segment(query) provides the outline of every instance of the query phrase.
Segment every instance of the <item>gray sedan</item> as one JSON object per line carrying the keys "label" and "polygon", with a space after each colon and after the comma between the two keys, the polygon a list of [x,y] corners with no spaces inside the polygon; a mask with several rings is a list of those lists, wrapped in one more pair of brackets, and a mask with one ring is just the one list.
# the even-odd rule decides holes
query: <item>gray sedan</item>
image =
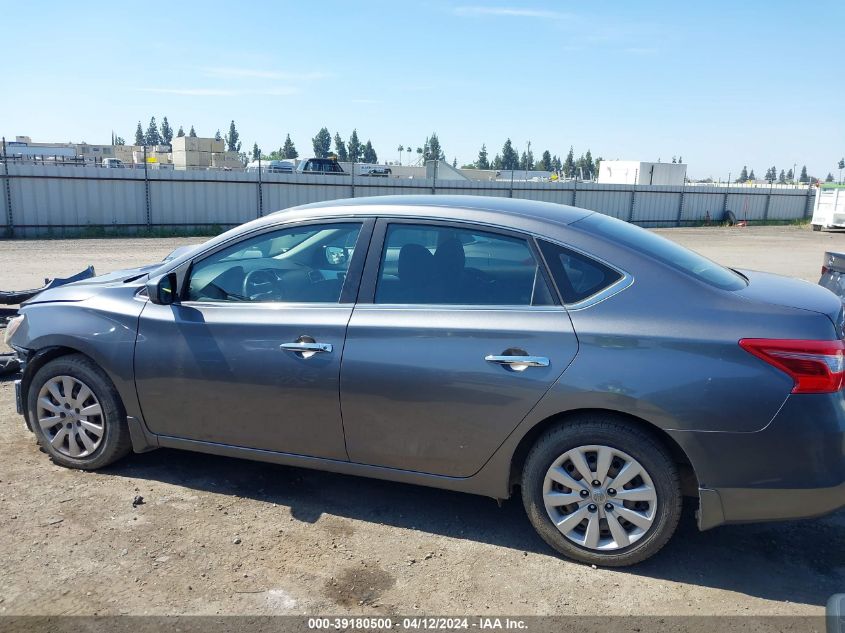
{"label": "gray sedan", "polygon": [[483,197],[405,196],[346,200],[297,207],[250,222],[155,265],[115,273],[45,291],[24,305],[6,334],[25,366],[17,388],[19,410],[53,462],[72,468],[97,469],[134,452],[170,447],[439,487],[505,499],[519,488],[529,520],[552,548],[580,562],[613,566],[633,564],[653,555],[671,538],[685,502],[695,508],[701,530],[727,523],[811,517],[845,506],[845,432],[843,308],[836,296],[818,286],[765,273],[727,269],[648,231],[589,210],[538,202]]}

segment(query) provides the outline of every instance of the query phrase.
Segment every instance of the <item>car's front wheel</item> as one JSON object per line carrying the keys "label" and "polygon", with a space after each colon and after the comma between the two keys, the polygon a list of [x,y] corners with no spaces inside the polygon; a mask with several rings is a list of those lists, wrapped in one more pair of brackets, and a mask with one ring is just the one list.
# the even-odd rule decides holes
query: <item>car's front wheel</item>
{"label": "car's front wheel", "polygon": [[584,563],[607,566],[623,566],[637,563],[653,555],[666,544],[675,531],[681,512],[682,499],[678,471],[669,454],[651,435],[632,425],[611,417],[596,416],[572,421],[551,429],[539,438],[526,459],[522,479],[522,497],[529,519],[544,540],[565,556]]}
{"label": "car's front wheel", "polygon": [[87,357],[75,354],[57,358],[47,363],[37,371],[29,385],[27,404],[31,422],[38,442],[56,463],[71,468],[91,470],[103,467],[125,456],[132,449],[124,409],[114,386],[103,370]]}

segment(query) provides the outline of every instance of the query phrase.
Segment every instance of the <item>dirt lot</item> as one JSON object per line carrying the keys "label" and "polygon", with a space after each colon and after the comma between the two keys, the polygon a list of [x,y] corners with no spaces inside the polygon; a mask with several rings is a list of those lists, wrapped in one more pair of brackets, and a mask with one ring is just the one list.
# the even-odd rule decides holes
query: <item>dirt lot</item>
{"label": "dirt lot", "polygon": [[[41,453],[14,410],[12,382],[0,384],[0,614],[338,614],[765,614],[820,615],[830,594],[845,591],[845,514],[799,523],[724,527],[699,534],[688,511],[674,540],[657,557],[631,570],[592,569],[557,558],[535,535],[517,498],[499,507],[490,499],[364,479],[166,450],[132,456],[108,470],[90,474],[56,467]],[[806,227],[663,230],[665,235],[729,265],[768,270],[816,281],[824,249],[845,247],[845,234],[813,233]],[[0,289],[38,286],[43,276],[71,274],[91,263],[101,272],[153,261],[187,240],[99,240],[0,242]],[[145,503],[133,509],[134,496],[143,495]]]}

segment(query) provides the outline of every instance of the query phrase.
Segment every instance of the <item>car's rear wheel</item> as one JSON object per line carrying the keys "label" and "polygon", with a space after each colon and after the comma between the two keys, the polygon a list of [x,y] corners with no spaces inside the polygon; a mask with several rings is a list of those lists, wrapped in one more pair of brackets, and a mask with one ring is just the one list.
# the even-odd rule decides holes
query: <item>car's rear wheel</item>
{"label": "car's rear wheel", "polygon": [[57,358],[47,363],[36,372],[29,386],[27,406],[37,441],[56,463],[67,467],[89,470],[100,468],[114,462],[127,454],[131,447],[125,412],[116,389],[106,374],[92,361],[84,356],[75,354]]}
{"label": "car's rear wheel", "polygon": [[528,517],[542,538],[565,556],[584,563],[607,566],[626,566],[645,560],[663,547],[675,531],[681,513],[682,499],[678,471],[666,449],[649,434],[623,421],[610,417],[593,416],[565,423],[548,431],[539,438],[526,459],[522,477],[522,496]]}

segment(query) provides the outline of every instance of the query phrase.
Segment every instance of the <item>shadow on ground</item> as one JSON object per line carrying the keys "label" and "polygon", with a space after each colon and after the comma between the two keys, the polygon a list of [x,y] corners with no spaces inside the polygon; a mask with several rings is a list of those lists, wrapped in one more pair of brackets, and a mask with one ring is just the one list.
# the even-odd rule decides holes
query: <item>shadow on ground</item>
{"label": "shadow on ground", "polygon": [[[538,536],[529,523],[517,494],[500,508],[491,499],[441,490],[208,455],[161,449],[147,454],[134,455],[108,470],[115,475],[159,481],[230,496],[249,498],[290,508],[293,517],[312,524],[325,514],[405,528],[551,556],[555,555]],[[830,595],[845,590],[845,512],[812,521],[723,527],[699,533],[691,510],[686,510],[675,538],[656,557],[622,573],[727,590],[765,599],[823,606]]]}

